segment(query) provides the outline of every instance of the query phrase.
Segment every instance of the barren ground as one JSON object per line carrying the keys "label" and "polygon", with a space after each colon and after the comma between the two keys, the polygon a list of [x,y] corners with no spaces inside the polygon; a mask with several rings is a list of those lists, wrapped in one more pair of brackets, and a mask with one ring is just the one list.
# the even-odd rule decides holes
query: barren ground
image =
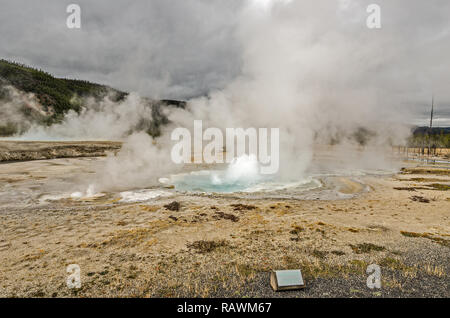
{"label": "barren ground", "polygon": [[[108,195],[99,198],[78,200],[64,199],[43,204],[36,199],[22,200],[20,195],[23,189],[37,188],[54,178],[63,178],[66,174],[89,170],[91,159],[55,159],[27,162],[4,163],[0,165],[0,297],[180,297],[445,297],[450,297],[450,191],[450,170],[428,168],[408,169],[396,175],[382,177],[367,176],[362,179],[371,189],[350,199],[336,200],[253,200],[211,195],[207,196],[179,194],[142,203],[122,203]],[[301,268],[307,285],[305,290],[276,293],[269,287],[269,270]],[[66,266],[77,263],[81,268],[82,288],[70,290],[66,285]],[[366,269],[369,264],[381,265],[382,289],[368,289]],[[359,190],[350,180],[342,178],[343,192],[351,193]],[[177,212],[163,206],[175,200],[182,205]]]}

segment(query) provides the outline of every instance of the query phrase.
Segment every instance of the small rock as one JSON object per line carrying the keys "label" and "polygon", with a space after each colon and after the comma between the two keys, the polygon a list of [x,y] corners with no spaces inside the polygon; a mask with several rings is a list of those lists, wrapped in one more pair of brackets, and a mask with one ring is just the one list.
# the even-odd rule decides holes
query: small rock
{"label": "small rock", "polygon": [[168,204],[164,205],[164,209],[165,208],[171,211],[179,211],[180,207],[180,203],[176,201],[174,201]]}

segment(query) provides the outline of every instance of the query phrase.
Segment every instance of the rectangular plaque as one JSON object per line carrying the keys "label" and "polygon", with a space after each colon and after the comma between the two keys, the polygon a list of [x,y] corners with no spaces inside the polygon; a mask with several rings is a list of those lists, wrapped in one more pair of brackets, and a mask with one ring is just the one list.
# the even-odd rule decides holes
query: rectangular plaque
{"label": "rectangular plaque", "polygon": [[272,271],[270,278],[270,282],[271,286],[275,291],[292,290],[301,289],[305,287],[305,285],[300,268],[295,270],[280,270]]}

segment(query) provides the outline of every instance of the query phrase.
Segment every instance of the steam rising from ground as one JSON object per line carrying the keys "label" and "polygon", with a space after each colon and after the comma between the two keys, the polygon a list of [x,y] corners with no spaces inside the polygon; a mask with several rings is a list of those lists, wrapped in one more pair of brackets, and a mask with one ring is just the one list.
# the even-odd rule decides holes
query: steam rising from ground
{"label": "steam rising from ground", "polygon": [[[241,48],[241,73],[222,89],[211,92],[206,96],[189,100],[186,110],[168,108],[167,115],[171,123],[166,126],[162,137],[155,140],[136,129],[142,119],[151,121],[151,109],[143,105],[139,96],[132,94],[124,102],[114,103],[107,99],[97,105],[91,105],[79,115],[70,111],[62,123],[46,128],[39,126],[33,127],[21,137],[29,139],[125,139],[125,144],[117,156],[108,158],[105,168],[97,177],[98,188],[119,187],[144,187],[156,182],[157,178],[169,174],[177,169],[170,160],[170,145],[167,132],[176,127],[192,127],[193,119],[202,119],[204,127],[280,128],[280,178],[302,177],[313,159],[313,144],[338,142],[352,146],[360,133],[367,148],[385,146],[402,143],[409,133],[409,127],[403,125],[408,119],[402,107],[415,92],[418,75],[409,69],[414,66],[413,59],[406,57],[406,49],[413,50],[411,54],[423,58],[422,48],[409,43],[404,33],[394,30],[387,32],[367,29],[365,25],[366,13],[364,4],[356,1],[338,1],[338,6],[326,1],[266,1],[248,1],[239,13],[235,36]],[[370,151],[370,155],[362,155],[352,159],[360,165],[390,165],[380,152],[374,157]],[[389,5],[394,11],[400,9],[395,5]]]}
{"label": "steam rising from ground", "polygon": [[[377,66],[384,62],[376,47],[385,43],[385,39],[375,36],[361,34],[361,28],[365,27],[363,23],[358,27],[349,27],[348,20],[342,18],[336,7],[327,2],[281,1],[271,1],[269,9],[267,1],[252,1],[241,13],[237,36],[243,48],[242,57],[243,63],[242,74],[221,91],[213,92],[207,97],[192,100],[190,106],[194,118],[208,119],[212,127],[280,127],[281,176],[301,176],[310,163],[312,156],[312,143],[317,142],[327,143],[338,139],[350,142],[348,137],[362,129],[376,132],[368,143],[372,145],[384,145],[401,142],[409,133],[408,128],[399,124],[401,115],[395,107],[398,100],[390,96],[391,100],[380,98],[386,83],[374,73]],[[360,10],[360,19],[366,10]]]}
{"label": "steam rising from ground", "polygon": [[21,137],[28,140],[121,140],[133,133],[144,127],[140,127],[143,123],[152,121],[152,109],[145,100],[136,94],[132,93],[126,97],[125,101],[115,102],[108,96],[99,102],[93,98],[87,99],[83,108],[80,113],[70,110],[65,116],[62,122],[47,126],[35,124],[25,133]]}
{"label": "steam rising from ground", "polygon": [[[32,124],[32,118],[37,119],[48,115],[48,112],[46,112],[32,93],[25,93],[17,89],[10,85],[5,85],[0,79],[0,134],[22,133],[30,128]],[[29,116],[24,116],[25,112],[29,114]]]}
{"label": "steam rising from ground", "polygon": [[97,191],[108,190],[118,190],[138,188],[144,188],[158,184],[158,179],[163,176],[179,171],[180,167],[172,163],[170,156],[170,148],[160,140],[158,144],[155,144],[153,138],[145,133],[141,132],[132,135],[128,137],[121,150],[117,155],[108,157],[106,162],[97,175],[95,182]]}

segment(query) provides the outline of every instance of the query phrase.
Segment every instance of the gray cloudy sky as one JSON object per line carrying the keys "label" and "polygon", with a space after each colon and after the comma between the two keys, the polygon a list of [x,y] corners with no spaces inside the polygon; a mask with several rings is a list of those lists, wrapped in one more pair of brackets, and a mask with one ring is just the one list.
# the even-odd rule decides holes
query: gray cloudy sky
{"label": "gray cloudy sky", "polygon": [[[154,98],[190,98],[224,87],[242,73],[245,42],[239,34],[241,12],[249,2],[258,3],[265,11],[270,0],[118,0],[114,1],[106,0],[0,0],[0,57],[38,67],[60,77],[78,78],[106,84],[128,91],[135,91]],[[381,96],[392,97],[413,113],[415,124],[425,124],[433,91],[436,99],[436,125],[450,125],[450,0],[373,0],[369,1],[343,0],[332,1],[272,0],[280,6],[290,6],[286,19],[303,19],[306,23],[298,25],[310,27],[310,33],[323,48],[325,54],[332,54],[334,47],[321,39],[333,39],[336,32],[346,34],[340,38],[354,46],[356,51],[373,50],[370,54],[356,56],[371,56],[370,69],[361,85],[377,87]],[[369,3],[378,3],[382,10],[382,30],[370,30],[365,26],[366,8]],[[81,6],[82,29],[76,30],[66,28],[66,6],[74,2]],[[329,20],[330,11],[340,19]]]}

